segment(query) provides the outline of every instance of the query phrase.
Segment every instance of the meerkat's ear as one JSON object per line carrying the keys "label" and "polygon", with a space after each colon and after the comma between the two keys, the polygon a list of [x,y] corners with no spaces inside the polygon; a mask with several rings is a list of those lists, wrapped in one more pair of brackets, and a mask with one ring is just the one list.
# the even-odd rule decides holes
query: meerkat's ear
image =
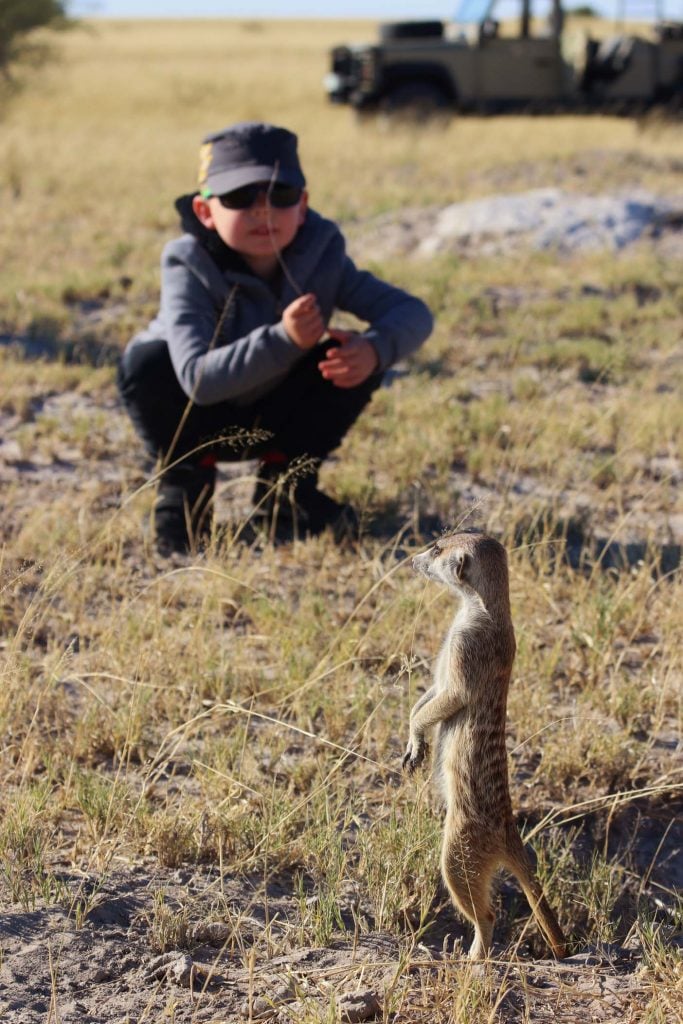
{"label": "meerkat's ear", "polygon": [[464,580],[470,561],[470,556],[464,552],[460,552],[454,557],[453,567],[454,573],[457,579]]}

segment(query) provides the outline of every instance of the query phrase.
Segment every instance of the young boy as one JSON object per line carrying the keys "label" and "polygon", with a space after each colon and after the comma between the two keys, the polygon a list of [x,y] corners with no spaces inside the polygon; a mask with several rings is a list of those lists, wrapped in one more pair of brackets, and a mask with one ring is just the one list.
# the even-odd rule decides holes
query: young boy
{"label": "young boy", "polygon": [[[309,209],[304,177],[297,154],[297,137],[286,129],[259,122],[241,122],[205,138],[200,151],[199,191],[176,200],[185,234],[167,244],[163,251],[160,311],[148,328],[134,337],[123,354],[118,377],[119,390],[130,417],[149,453],[167,467],[161,478],[153,515],[158,549],[164,553],[189,550],[210,525],[216,461],[259,458],[259,482],[254,495],[255,513],[277,515],[277,532],[317,533],[340,522],[348,510],[317,488],[317,467],[344,437],[380,383],[384,369],[420,346],[432,329],[432,317],[423,302],[358,269],[345,253],[344,239],[336,225]],[[362,333],[329,328],[334,309],[350,311],[369,325]],[[279,482],[288,480],[288,501],[272,501]],[[234,437],[252,431],[246,448],[236,448]],[[305,460],[314,470],[306,475],[289,470]]]}

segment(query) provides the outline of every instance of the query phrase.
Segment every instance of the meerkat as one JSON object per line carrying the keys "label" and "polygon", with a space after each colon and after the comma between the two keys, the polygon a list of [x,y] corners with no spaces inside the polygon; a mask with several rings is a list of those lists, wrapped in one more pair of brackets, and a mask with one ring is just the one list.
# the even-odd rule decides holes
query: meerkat
{"label": "meerkat", "polygon": [[435,726],[434,770],[446,807],[441,863],[443,876],[455,906],[474,924],[475,936],[468,955],[475,960],[486,956],[491,946],[495,915],[491,903],[491,883],[497,868],[504,867],[517,877],[540,926],[557,958],[565,957],[565,938],[535,876],[514,821],[509,790],[505,730],[507,696],[516,645],[510,609],[507,556],[501,543],[478,531],[455,533],[437,541],[430,550],[413,559],[413,569],[446,586],[461,600],[434,667],[433,685],[418,700],[411,710],[409,739],[402,766],[413,772],[426,757],[425,731]]}

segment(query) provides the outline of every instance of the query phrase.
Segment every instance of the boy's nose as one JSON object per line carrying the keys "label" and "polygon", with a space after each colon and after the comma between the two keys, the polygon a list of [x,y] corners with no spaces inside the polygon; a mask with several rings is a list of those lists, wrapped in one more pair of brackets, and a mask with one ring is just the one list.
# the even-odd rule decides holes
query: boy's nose
{"label": "boy's nose", "polygon": [[262,188],[258,193],[256,198],[250,209],[251,215],[260,219],[264,219],[270,217],[272,208],[268,200],[267,190]]}

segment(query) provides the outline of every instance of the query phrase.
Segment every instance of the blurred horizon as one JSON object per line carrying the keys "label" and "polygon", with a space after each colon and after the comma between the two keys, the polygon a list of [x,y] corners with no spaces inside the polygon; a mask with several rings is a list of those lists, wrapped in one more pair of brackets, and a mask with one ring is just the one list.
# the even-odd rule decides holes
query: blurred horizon
{"label": "blurred horizon", "polygon": [[[66,5],[73,17],[132,18],[261,18],[285,18],[414,20],[432,19],[453,20],[462,0],[451,2],[408,0],[329,0],[321,12],[319,0],[74,0]],[[650,21],[660,17],[683,20],[683,0],[569,0],[563,5],[568,10],[589,6],[602,17]],[[498,7],[501,14],[506,6],[512,10],[519,6],[514,0],[503,1]],[[535,8],[541,10],[549,5],[550,0],[536,0]]]}

